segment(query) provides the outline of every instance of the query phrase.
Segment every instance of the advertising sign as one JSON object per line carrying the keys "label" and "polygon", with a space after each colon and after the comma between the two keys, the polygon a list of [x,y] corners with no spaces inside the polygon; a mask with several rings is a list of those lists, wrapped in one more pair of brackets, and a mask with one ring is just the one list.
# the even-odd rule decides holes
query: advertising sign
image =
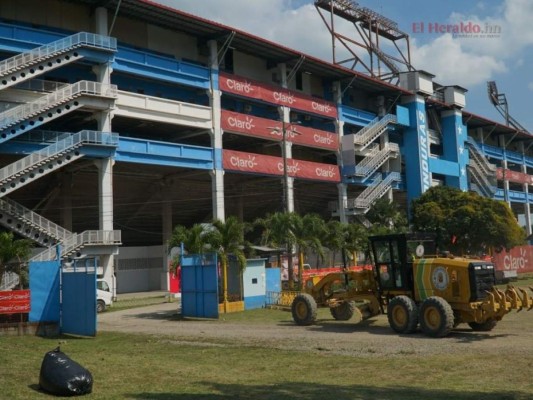
{"label": "advertising sign", "polygon": [[533,176],[520,172],[514,171],[507,169],[498,168],[496,172],[496,176],[498,180],[503,180],[512,182],[516,183],[527,184],[533,185]]}
{"label": "advertising sign", "polygon": [[[283,140],[283,126],[282,122],[234,112],[223,110],[222,113],[221,126],[224,131],[243,134],[248,136],[252,136],[270,140],[279,141]],[[339,147],[339,140],[337,134],[294,124],[285,124],[285,130],[286,140],[295,144],[305,146],[332,150],[336,151]]]}
{"label": "advertising sign", "polygon": [[334,103],[302,94],[294,91],[255,81],[245,78],[229,74],[221,73],[219,77],[219,87],[221,91],[255,99],[274,104],[333,118],[337,118],[337,109]]}
{"label": "advertising sign", "polygon": [[[229,150],[223,150],[223,169],[228,170],[239,171],[249,173],[283,176],[284,172],[284,167],[283,158],[252,153],[248,153]],[[337,165],[318,163],[288,158],[287,161],[287,173],[290,177],[333,182],[340,182],[340,172]]]}
{"label": "advertising sign", "polygon": [[30,290],[14,290],[10,291],[0,291],[0,314],[28,313],[30,312]]}
{"label": "advertising sign", "polygon": [[513,248],[509,251],[503,251],[499,253],[494,253],[493,257],[493,261],[497,270],[502,271],[515,271],[519,274],[526,273],[533,273],[533,246],[529,245],[525,246],[518,246]]}

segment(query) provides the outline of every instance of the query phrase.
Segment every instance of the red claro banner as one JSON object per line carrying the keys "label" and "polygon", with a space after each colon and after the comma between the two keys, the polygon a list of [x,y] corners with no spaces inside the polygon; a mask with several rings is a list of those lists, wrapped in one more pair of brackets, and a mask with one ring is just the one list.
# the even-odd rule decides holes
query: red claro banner
{"label": "red claro banner", "polygon": [[238,76],[222,73],[220,73],[219,80],[219,87],[221,91],[255,99],[270,103],[289,107],[295,109],[325,116],[333,118],[337,118],[337,109],[334,103],[308,96],[279,87],[262,83]]}
{"label": "red claro banner", "polygon": [[533,246],[529,245],[525,246],[520,246],[510,249],[510,251],[503,251],[499,253],[494,253],[493,257],[493,261],[497,270],[506,271],[515,270],[518,274],[527,273],[533,273]]}
{"label": "red claro banner", "polygon": [[[269,140],[280,141],[283,139],[283,127],[281,121],[272,120],[244,114],[224,110],[222,111],[221,126],[224,131],[243,134]],[[285,128],[287,141],[299,145],[338,151],[339,143],[338,134],[293,124],[286,124]]]}
{"label": "red claro banner", "polygon": [[0,314],[5,314],[26,313],[30,312],[30,290],[13,290],[11,291],[0,291]]}
{"label": "red claro banner", "polygon": [[[271,156],[228,150],[223,150],[223,168],[226,170],[239,171],[248,173],[272,175],[282,176],[284,171],[283,159],[280,157]],[[289,176],[296,178],[334,182],[340,182],[340,174],[338,166],[334,165],[291,159],[287,159],[287,172]]]}
{"label": "red claro banner", "polygon": [[503,180],[518,183],[533,185],[533,176],[520,172],[510,170],[506,169],[498,168],[496,172],[496,176],[498,180]]}

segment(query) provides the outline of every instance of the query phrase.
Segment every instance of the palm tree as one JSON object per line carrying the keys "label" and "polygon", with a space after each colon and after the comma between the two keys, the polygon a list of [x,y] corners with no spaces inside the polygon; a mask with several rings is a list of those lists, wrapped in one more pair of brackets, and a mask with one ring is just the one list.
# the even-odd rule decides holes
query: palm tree
{"label": "palm tree", "polygon": [[206,245],[208,244],[206,232],[206,226],[202,224],[194,224],[190,229],[182,225],[177,225],[174,229],[168,244],[170,248],[175,247],[179,247],[182,243],[187,252],[193,254],[202,254],[205,250]]}
{"label": "palm tree", "polygon": [[300,290],[303,280],[304,251],[312,249],[319,257],[323,258],[323,248],[321,240],[324,236],[326,232],[325,222],[323,220],[318,214],[307,214],[301,217],[297,214],[293,214],[292,219],[292,228],[298,255],[298,277],[300,284]]}
{"label": "palm tree", "polygon": [[330,251],[331,255],[332,266],[336,265],[335,264],[335,256],[337,251],[342,250],[345,246],[345,230],[344,226],[347,225],[336,220],[330,220],[326,225],[327,231],[323,242]]}
{"label": "palm tree", "polygon": [[[23,265],[29,258],[33,244],[32,240],[24,239],[15,240],[13,232],[0,232],[0,285],[5,272],[18,272],[20,285],[21,288],[28,283],[27,269],[27,265]],[[15,263],[11,262],[16,259]]]}
{"label": "palm tree", "polygon": [[243,250],[245,243],[244,237],[245,225],[232,215],[224,222],[217,220],[213,221],[213,229],[209,231],[206,239],[215,252],[216,251],[221,263],[223,274],[223,297],[224,311],[227,312],[228,294],[228,278],[227,273],[229,258],[230,254],[235,256],[242,273],[246,267],[246,257]]}
{"label": "palm tree", "polygon": [[[255,223],[263,227],[263,237],[266,243],[272,247],[285,249],[288,257],[288,273],[289,287],[293,288],[294,284],[292,252],[295,242],[294,234],[292,228],[294,218],[293,213],[277,212],[276,213],[267,215],[265,219],[257,219]],[[278,251],[278,264],[281,268],[281,255]]]}
{"label": "palm tree", "polygon": [[357,260],[356,253],[363,250],[367,247],[368,233],[367,229],[363,225],[359,224],[352,223],[344,225],[345,235],[345,250],[352,253],[352,257],[355,262]]}

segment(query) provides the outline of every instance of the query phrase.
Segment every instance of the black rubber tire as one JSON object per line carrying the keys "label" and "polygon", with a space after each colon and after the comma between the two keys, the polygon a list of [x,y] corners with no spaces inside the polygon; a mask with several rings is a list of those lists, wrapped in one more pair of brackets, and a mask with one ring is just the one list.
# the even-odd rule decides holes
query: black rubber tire
{"label": "black rubber tire", "polygon": [[489,319],[483,323],[469,322],[468,325],[475,331],[487,332],[492,330],[497,325],[497,321],[492,319]]}
{"label": "black rubber tire", "polygon": [[97,302],[96,309],[97,313],[104,312],[106,308],[105,302],[102,300],[97,300]]}
{"label": "black rubber tire", "polygon": [[428,336],[438,338],[447,336],[453,328],[454,324],[454,316],[453,311],[449,303],[441,297],[436,296],[432,296],[423,301],[422,305],[420,306],[419,321],[422,332]]}
{"label": "black rubber tire", "polygon": [[331,307],[330,312],[334,319],[341,321],[345,321],[349,320],[354,316],[356,306],[354,301],[347,301],[342,303],[336,307]]}
{"label": "black rubber tire", "polygon": [[418,309],[416,304],[413,299],[407,296],[402,295],[400,296],[396,296],[390,300],[387,309],[387,315],[390,327],[397,333],[412,333],[417,329],[418,323]]}
{"label": "black rubber tire", "polygon": [[293,319],[297,325],[306,326],[313,324],[316,320],[317,310],[317,306],[316,302],[312,296],[304,293],[305,294],[298,294],[293,300],[291,308]]}

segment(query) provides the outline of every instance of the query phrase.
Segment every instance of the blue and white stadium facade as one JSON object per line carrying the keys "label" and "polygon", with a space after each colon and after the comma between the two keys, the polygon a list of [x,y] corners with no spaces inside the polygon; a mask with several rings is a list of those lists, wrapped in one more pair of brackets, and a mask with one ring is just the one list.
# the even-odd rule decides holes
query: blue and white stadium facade
{"label": "blue and white stadium facade", "polygon": [[144,0],[1,0],[0,7],[0,224],[22,236],[33,239],[42,249],[41,260],[56,256],[55,244],[62,243],[60,258],[96,256],[105,277],[117,273],[119,292],[166,289],[166,242],[176,224],[190,225],[232,215],[248,221],[285,208],[302,214],[314,212],[348,222],[364,215],[375,201],[385,196],[407,210],[409,202],[434,185],[446,185],[508,202],[531,234],[529,187],[532,183],[533,151],[529,134],[466,111],[466,89],[457,86],[443,87],[436,84],[428,71],[401,72],[398,86],[295,51],[253,35]]}

